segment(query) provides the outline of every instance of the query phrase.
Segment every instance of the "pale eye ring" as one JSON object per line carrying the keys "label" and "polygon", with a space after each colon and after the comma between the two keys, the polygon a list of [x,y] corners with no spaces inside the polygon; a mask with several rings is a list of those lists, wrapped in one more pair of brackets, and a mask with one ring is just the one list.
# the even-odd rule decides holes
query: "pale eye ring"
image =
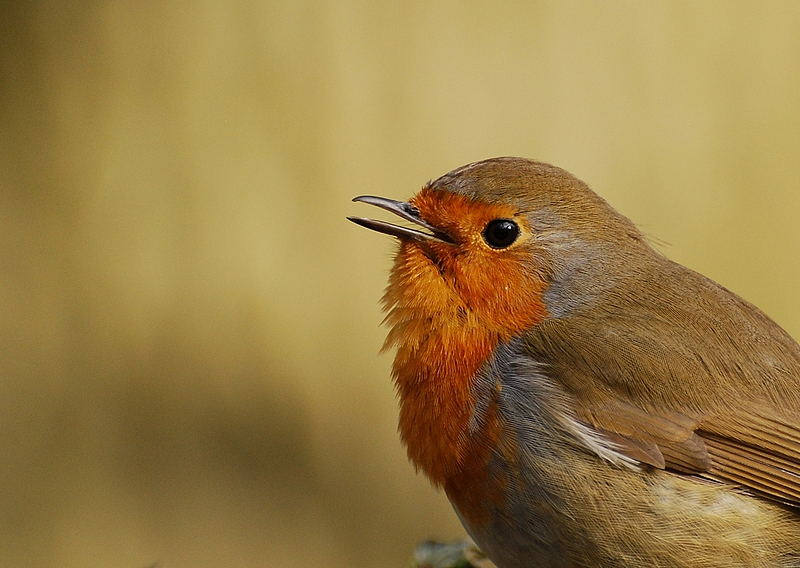
{"label": "pale eye ring", "polygon": [[513,220],[504,218],[500,218],[489,221],[482,232],[482,236],[484,240],[491,248],[498,249],[503,249],[508,247],[516,241],[520,232],[519,226]]}

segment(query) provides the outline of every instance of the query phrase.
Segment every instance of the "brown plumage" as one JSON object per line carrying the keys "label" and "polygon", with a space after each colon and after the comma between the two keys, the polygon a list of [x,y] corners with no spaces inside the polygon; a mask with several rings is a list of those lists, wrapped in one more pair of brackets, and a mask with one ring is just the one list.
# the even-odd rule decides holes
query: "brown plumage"
{"label": "brown plumage", "polygon": [[800,566],[800,443],[800,346],[761,311],[712,281],[673,262],[650,247],[638,229],[580,181],[557,167],[519,158],[499,158],[465,166],[433,181],[407,204],[374,198],[361,199],[396,212],[430,231],[418,231],[371,220],[353,219],[367,227],[399,237],[401,244],[385,299],[391,331],[386,344],[399,348],[393,371],[401,403],[400,432],[413,462],[446,491],[469,532],[501,568],[540,566]]}

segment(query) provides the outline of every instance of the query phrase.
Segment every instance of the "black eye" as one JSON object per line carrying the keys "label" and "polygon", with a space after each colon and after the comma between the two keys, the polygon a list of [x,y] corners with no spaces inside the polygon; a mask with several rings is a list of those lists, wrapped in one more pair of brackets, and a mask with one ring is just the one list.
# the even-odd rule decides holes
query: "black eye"
{"label": "black eye", "polygon": [[503,249],[513,244],[519,235],[519,227],[515,222],[509,219],[494,219],[487,224],[482,233],[483,238],[490,247],[497,249]]}

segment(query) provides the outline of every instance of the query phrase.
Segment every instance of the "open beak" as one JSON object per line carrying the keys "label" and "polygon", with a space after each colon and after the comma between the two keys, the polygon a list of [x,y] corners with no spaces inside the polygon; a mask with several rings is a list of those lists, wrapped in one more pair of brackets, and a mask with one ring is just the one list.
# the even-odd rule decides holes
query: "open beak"
{"label": "open beak", "polygon": [[414,206],[407,202],[403,202],[375,196],[361,196],[353,198],[353,202],[362,202],[376,206],[391,212],[431,232],[430,233],[412,228],[405,227],[374,219],[348,216],[349,220],[366,228],[403,239],[410,239],[420,241],[432,241],[453,244],[453,239],[447,234],[422,220],[419,212]]}

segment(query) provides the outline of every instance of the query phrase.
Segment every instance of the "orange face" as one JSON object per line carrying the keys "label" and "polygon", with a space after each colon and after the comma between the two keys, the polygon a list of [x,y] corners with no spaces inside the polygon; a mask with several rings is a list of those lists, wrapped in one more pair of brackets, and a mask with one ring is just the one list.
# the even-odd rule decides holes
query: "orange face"
{"label": "orange face", "polygon": [[[546,312],[541,296],[546,284],[544,270],[535,265],[531,250],[533,235],[524,214],[510,205],[477,202],[461,195],[425,188],[410,201],[426,222],[450,236],[455,243],[406,240],[402,242],[385,300],[388,308],[395,305],[414,311],[436,327],[458,327],[478,325],[498,340],[505,340],[543,319]],[[518,228],[518,235],[509,246],[501,248],[494,247],[487,242],[487,228],[493,220],[509,220]]]}

